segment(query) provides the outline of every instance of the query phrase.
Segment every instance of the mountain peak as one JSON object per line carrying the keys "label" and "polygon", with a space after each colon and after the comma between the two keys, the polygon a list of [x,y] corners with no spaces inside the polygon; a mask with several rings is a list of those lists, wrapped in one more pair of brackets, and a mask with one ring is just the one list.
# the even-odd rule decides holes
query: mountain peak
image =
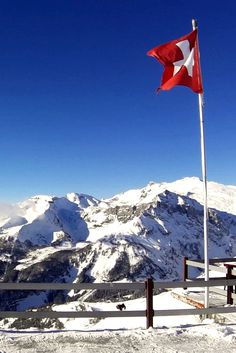
{"label": "mountain peak", "polygon": [[100,201],[94,197],[86,194],[80,193],[80,194],[71,192],[73,193],[67,193],[66,197],[68,200],[76,204],[82,209],[86,208],[90,206],[96,206],[98,205]]}

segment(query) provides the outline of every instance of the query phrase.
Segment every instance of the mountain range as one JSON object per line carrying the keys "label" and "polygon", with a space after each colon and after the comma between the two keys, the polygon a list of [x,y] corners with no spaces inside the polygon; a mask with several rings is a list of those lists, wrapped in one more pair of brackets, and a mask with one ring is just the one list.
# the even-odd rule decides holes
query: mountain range
{"label": "mountain range", "polygon": [[[111,198],[99,200],[91,195],[70,193],[63,197],[39,195],[19,203],[0,215],[0,254],[1,268],[0,273],[2,281],[32,282],[72,282],[139,281],[151,276],[154,280],[180,279],[182,275],[182,262],[184,256],[195,259],[203,259],[203,182],[198,178],[192,177],[183,179],[170,183],[159,183],[151,182],[143,188],[126,191]],[[208,195],[209,217],[208,223],[209,251],[209,258],[236,257],[236,186],[228,186],[208,181]],[[49,305],[53,301],[63,302],[81,297],[85,294],[71,291],[69,293],[35,292],[11,292],[9,301],[9,293],[1,293],[1,309],[26,309],[35,305],[40,306]],[[99,296],[99,292],[88,298]]]}

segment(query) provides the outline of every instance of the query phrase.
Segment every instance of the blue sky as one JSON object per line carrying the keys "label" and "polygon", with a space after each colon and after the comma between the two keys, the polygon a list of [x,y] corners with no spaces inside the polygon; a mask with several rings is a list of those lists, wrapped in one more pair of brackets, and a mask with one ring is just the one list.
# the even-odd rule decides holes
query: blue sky
{"label": "blue sky", "polygon": [[188,1],[128,0],[73,0],[21,1],[0,1],[0,110],[1,128],[0,151],[0,200],[15,202],[36,194],[64,195],[68,192],[89,193],[99,198],[112,196],[117,193],[130,189],[144,186],[150,181],[172,181],[187,176],[201,176],[199,123],[197,95],[185,87],[177,87],[168,92],[154,93],[161,80],[162,67],[158,62],[146,55],[147,51],[157,45],[179,37],[191,31],[191,18],[197,18],[199,25],[199,36],[205,98],[205,125],[208,179],[227,184],[236,184],[235,150],[236,112],[235,102],[236,82],[235,57],[236,53],[236,3],[232,0],[224,4],[213,1]]}

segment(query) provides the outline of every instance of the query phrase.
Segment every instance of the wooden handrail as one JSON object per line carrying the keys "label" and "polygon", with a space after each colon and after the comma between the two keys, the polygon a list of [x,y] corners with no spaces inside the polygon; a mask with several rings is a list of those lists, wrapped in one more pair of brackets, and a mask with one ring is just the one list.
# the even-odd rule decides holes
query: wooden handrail
{"label": "wooden handrail", "polygon": [[146,310],[126,311],[60,311],[48,311],[32,309],[31,311],[25,311],[21,312],[15,311],[0,311],[0,318],[84,318],[88,318],[95,317],[99,318],[112,317],[147,317],[147,328],[153,325],[153,316],[160,316],[185,315],[198,315],[222,313],[229,313],[236,312],[236,306],[226,307],[221,307],[194,309],[153,310],[153,289],[183,288],[190,287],[204,287],[229,286],[236,285],[236,278],[234,279],[216,279],[207,281],[201,280],[190,281],[155,282],[151,279],[149,279],[145,282],[119,283],[120,282],[112,283],[34,283],[0,283],[0,290],[54,290],[87,289],[98,289],[102,290],[113,289],[130,289],[128,290],[146,289],[147,306]]}

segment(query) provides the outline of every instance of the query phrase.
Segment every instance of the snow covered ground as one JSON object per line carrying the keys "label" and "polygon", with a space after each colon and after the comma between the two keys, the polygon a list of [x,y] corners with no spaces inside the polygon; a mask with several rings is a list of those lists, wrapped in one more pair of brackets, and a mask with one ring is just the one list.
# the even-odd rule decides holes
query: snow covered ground
{"label": "snow covered ground", "polygon": [[[109,318],[98,321],[94,319],[64,319],[65,330],[61,331],[57,330],[41,331],[35,329],[24,331],[0,330],[0,353],[59,352],[73,353],[71,352],[89,353],[93,352],[102,353],[124,353],[141,352],[149,353],[154,352],[159,353],[180,353],[187,352],[198,353],[203,352],[212,353],[231,353],[236,352],[236,322],[232,322],[220,324],[208,319],[201,321],[198,316],[178,316],[174,317],[156,317],[154,321],[154,328],[145,330],[145,318]],[[170,292],[166,292],[154,297],[154,309],[177,308],[186,308],[190,306],[173,298]],[[138,309],[143,309],[145,305],[145,300],[143,298],[125,302],[127,310]],[[89,306],[102,310],[113,309],[117,303],[88,303]],[[58,306],[53,309],[62,310],[62,306]],[[76,304],[71,303],[72,308]]]}
{"label": "snow covered ground", "polygon": [[157,353],[182,353],[184,352],[201,353],[205,352],[210,353],[231,353],[236,352],[235,337],[231,332],[230,326],[225,328],[211,325],[211,329],[205,326],[198,328],[192,327],[188,328],[168,329],[153,329],[145,330],[139,329],[135,330],[109,331],[81,332],[77,331],[67,332],[52,332],[44,333],[38,332],[30,333],[32,332],[19,333],[7,332],[1,333],[1,353],[14,353],[45,352],[70,353],[74,352],[83,353],[90,353],[94,352],[101,353],[130,353],[134,352]]}

